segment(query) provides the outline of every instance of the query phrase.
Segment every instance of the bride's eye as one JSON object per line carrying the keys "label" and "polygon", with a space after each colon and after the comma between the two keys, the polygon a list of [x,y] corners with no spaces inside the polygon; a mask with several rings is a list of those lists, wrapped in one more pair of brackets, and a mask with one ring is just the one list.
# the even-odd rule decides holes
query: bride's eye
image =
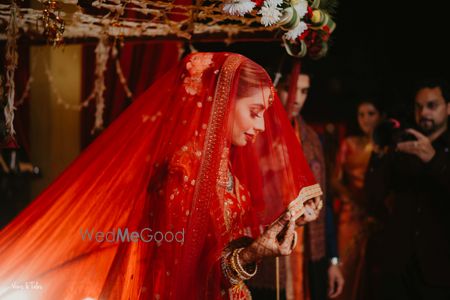
{"label": "bride's eye", "polygon": [[251,111],[251,116],[254,118],[262,118],[262,113],[260,110],[259,112],[255,111]]}

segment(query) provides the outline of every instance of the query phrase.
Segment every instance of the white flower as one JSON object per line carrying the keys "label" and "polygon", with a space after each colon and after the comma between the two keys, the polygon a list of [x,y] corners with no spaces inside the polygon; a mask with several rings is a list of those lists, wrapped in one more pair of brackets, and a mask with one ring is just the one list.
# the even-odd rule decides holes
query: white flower
{"label": "white flower", "polygon": [[258,13],[262,15],[261,22],[264,26],[270,26],[278,22],[279,21],[282,14],[280,10],[280,9],[275,6],[268,6],[264,5]]}
{"label": "white flower", "polygon": [[307,11],[308,5],[307,1],[303,0],[300,0],[295,6],[294,4],[295,11],[296,9],[297,14],[300,19],[304,17],[306,15]]}
{"label": "white flower", "polygon": [[298,25],[294,28],[285,33],[285,37],[290,40],[294,40],[296,39],[308,28],[306,23],[302,21],[300,21]]}
{"label": "white flower", "polygon": [[231,15],[236,15],[243,16],[247,13],[251,12],[252,8],[253,9],[256,4],[250,0],[226,0],[223,9],[224,12]]}

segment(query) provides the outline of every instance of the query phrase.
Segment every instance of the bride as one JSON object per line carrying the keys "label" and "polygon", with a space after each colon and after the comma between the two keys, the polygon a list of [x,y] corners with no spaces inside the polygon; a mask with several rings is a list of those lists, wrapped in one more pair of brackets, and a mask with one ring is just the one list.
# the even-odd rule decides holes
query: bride
{"label": "bride", "polygon": [[[295,244],[294,227],[315,219],[321,207],[321,192],[306,163],[300,146],[273,88],[270,78],[261,66],[238,54],[226,53],[197,53],[188,56],[175,68],[157,81],[139,98],[38,197],[0,233],[0,299],[251,299],[244,282],[257,272],[257,263],[261,258],[289,255]],[[40,288],[21,288],[36,285]]]}

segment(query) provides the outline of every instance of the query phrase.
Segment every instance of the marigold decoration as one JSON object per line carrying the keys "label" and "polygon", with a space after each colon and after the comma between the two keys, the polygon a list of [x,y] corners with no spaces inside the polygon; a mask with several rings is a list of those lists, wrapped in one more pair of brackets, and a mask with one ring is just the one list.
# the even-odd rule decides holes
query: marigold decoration
{"label": "marigold decoration", "polygon": [[279,27],[285,32],[283,38],[287,52],[292,56],[298,57],[302,57],[308,54],[312,58],[316,59],[322,57],[327,53],[328,47],[327,43],[331,34],[334,30],[336,26],[329,13],[336,4],[334,0],[322,1],[318,0],[241,0],[224,0],[223,11],[228,14],[242,16],[252,13],[254,9],[260,17],[260,23],[265,26]]}

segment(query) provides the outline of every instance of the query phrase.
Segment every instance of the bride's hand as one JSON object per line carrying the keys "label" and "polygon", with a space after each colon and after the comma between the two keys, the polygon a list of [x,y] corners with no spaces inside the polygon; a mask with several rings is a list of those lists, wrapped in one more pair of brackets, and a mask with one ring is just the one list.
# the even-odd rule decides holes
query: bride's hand
{"label": "bride's hand", "polygon": [[299,226],[305,225],[307,223],[316,220],[318,217],[321,209],[323,205],[323,203],[320,197],[316,197],[311,199],[310,199],[305,202],[303,210],[304,210],[302,216],[297,219],[296,224]]}
{"label": "bride's hand", "polygon": [[[241,251],[240,258],[243,264],[250,264],[258,261],[265,257],[269,257],[286,256],[292,253],[293,243],[295,235],[295,221],[290,212],[287,212],[268,228],[268,229],[250,245]],[[277,237],[283,231],[284,236],[280,242]]]}

